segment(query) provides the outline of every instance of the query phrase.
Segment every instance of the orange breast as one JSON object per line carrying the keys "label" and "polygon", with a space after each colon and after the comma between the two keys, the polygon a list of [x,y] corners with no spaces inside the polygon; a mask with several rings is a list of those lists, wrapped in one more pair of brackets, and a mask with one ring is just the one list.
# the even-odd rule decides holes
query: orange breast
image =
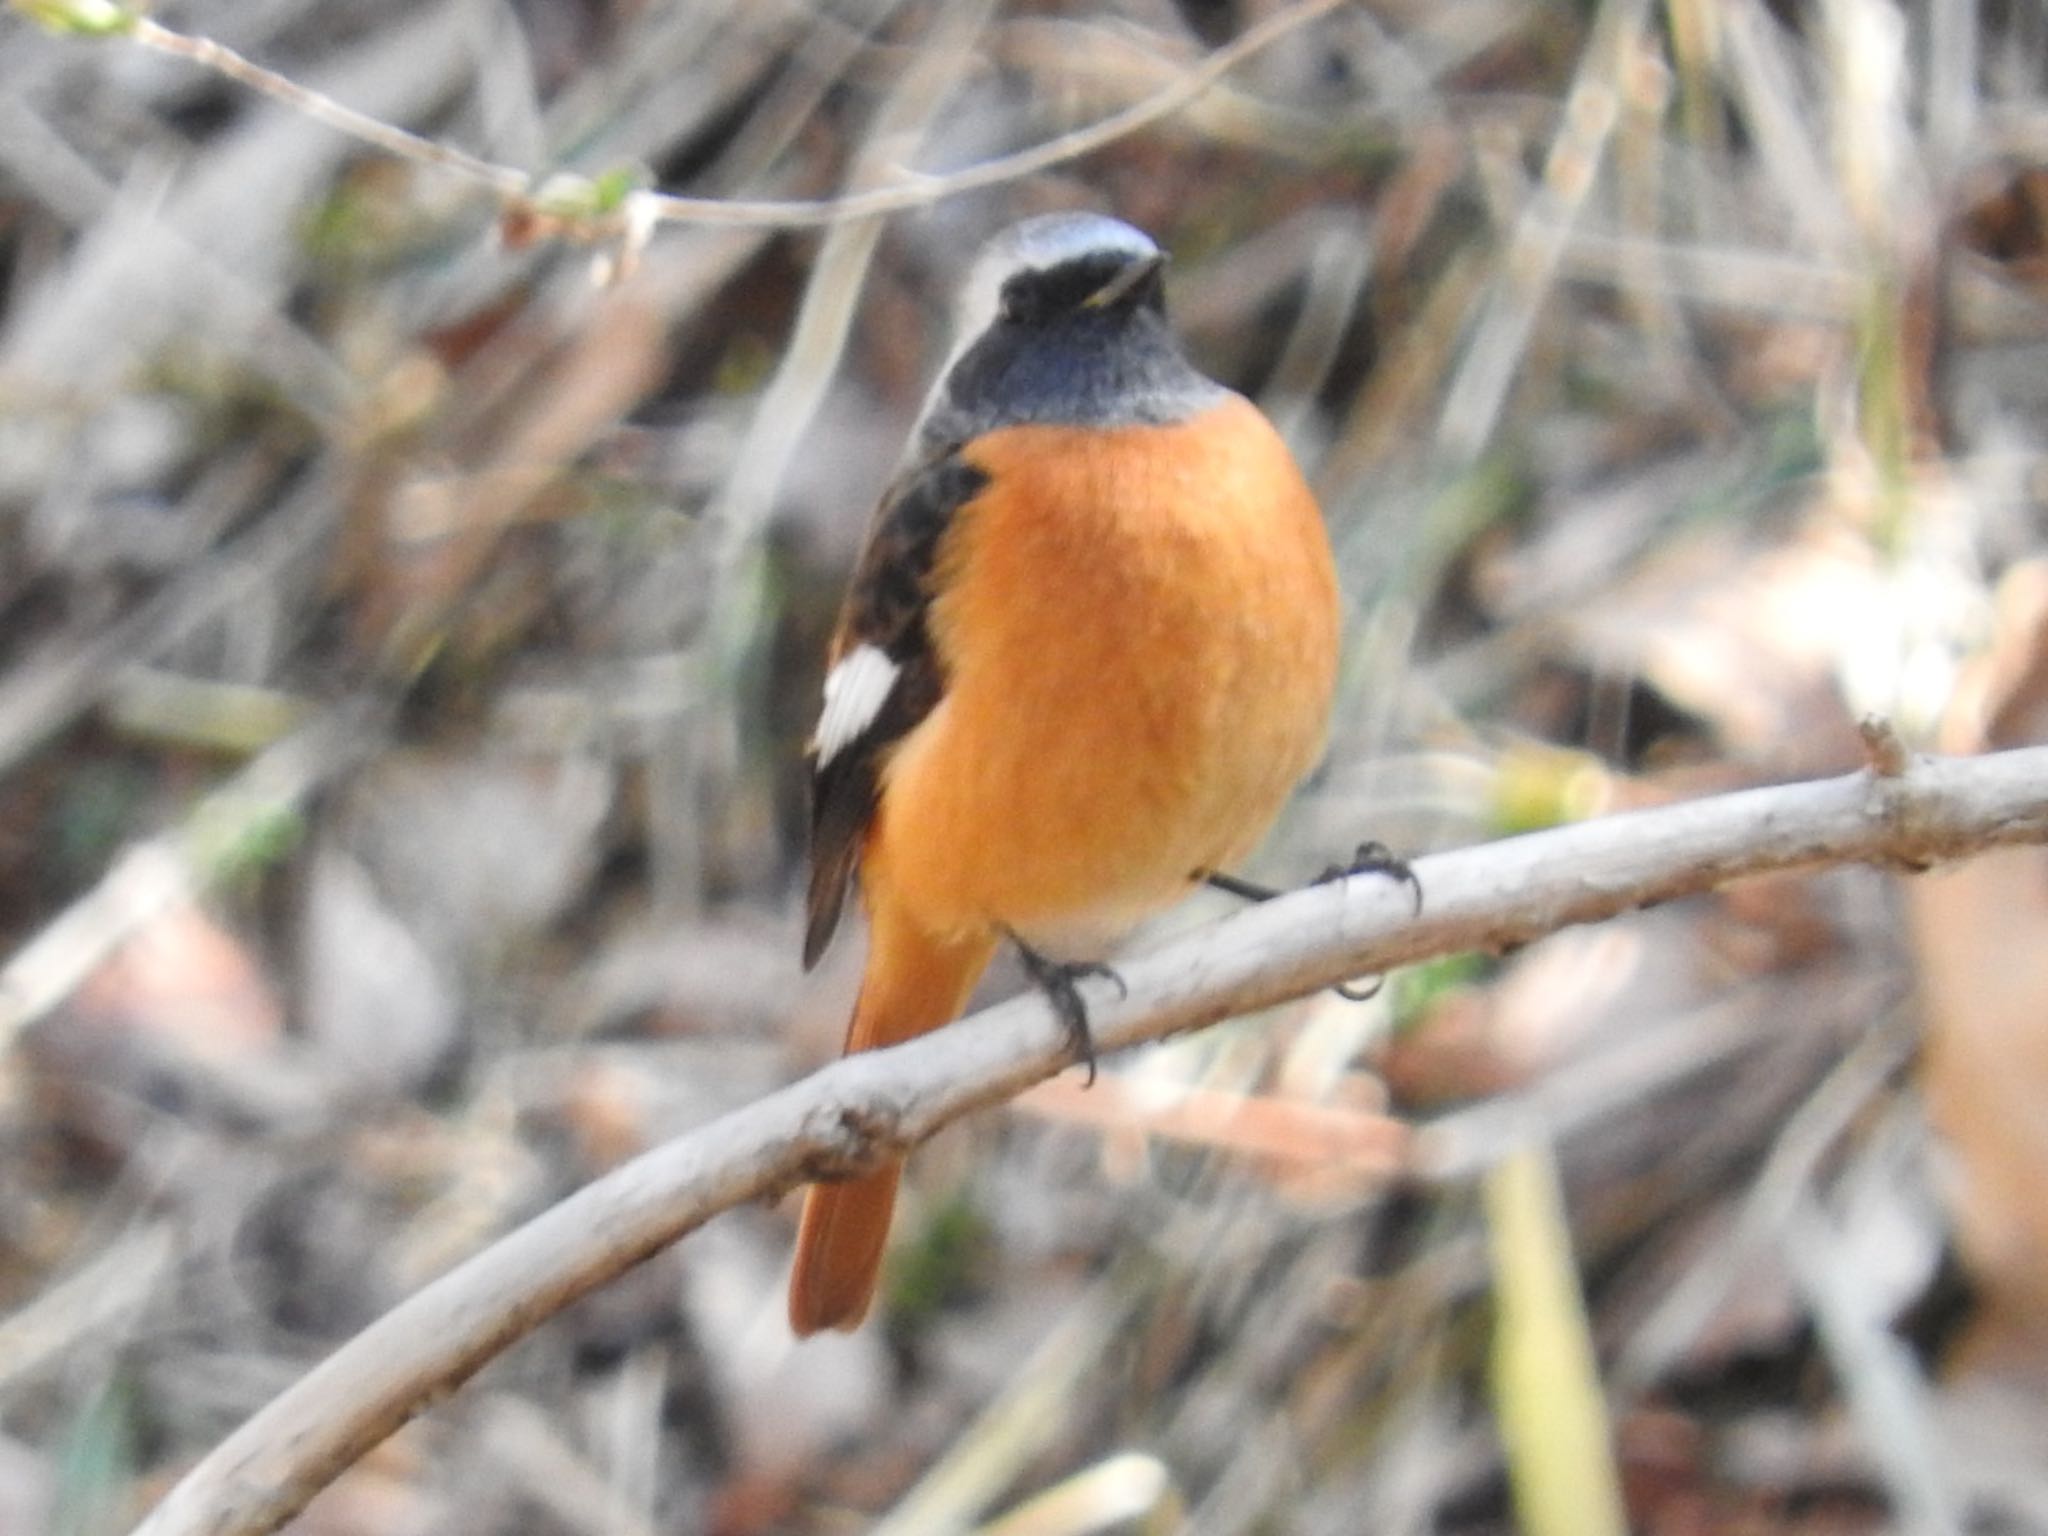
{"label": "orange breast", "polygon": [[1340,625],[1330,552],[1316,504],[1284,444],[1256,408],[1236,396],[1186,424],[1093,430],[1028,425],[989,435],[969,455],[991,482],[958,516],[941,550],[931,632],[949,678],[945,699],[892,756],[862,868],[869,901],[891,900],[935,934],[980,931],[1000,922],[1029,936],[1125,925],[1184,894],[1195,870],[1231,865],[1259,839],[1320,748],[1333,685]]}

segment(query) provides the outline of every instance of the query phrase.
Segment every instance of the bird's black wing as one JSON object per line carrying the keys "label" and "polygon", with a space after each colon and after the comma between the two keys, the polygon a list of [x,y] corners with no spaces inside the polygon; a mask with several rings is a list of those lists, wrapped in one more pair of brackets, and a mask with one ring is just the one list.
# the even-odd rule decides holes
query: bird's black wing
{"label": "bird's black wing", "polygon": [[[988,477],[954,452],[944,452],[905,472],[885,494],[868,534],[843,607],[831,651],[834,677],[848,684],[863,667],[862,707],[850,714],[828,707],[813,746],[810,882],[806,902],[805,966],[813,966],[835,930],[879,796],[882,770],[893,747],[932,711],[944,693],[945,679],[927,625],[939,549],[958,512],[982,490]],[[868,702],[876,677],[888,677],[886,690]],[[871,656],[855,660],[863,650],[881,653],[887,667]]]}

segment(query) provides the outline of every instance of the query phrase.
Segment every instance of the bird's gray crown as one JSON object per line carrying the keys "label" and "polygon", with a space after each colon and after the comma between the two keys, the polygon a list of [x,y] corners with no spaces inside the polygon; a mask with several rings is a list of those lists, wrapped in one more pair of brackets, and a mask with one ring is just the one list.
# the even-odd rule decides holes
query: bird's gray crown
{"label": "bird's gray crown", "polygon": [[1027,219],[1000,232],[985,245],[966,280],[957,312],[954,348],[929,399],[914,454],[941,452],[982,432],[1027,423],[1114,426],[1176,422],[1218,402],[1227,393],[1188,364],[1166,320],[1157,277],[1164,256],[1156,242],[1129,224],[1101,214],[1068,211]]}
{"label": "bird's gray crown", "polygon": [[1139,229],[1110,216],[1084,211],[1052,213],[1025,219],[992,237],[976,258],[955,307],[954,338],[956,349],[963,350],[984,332],[997,316],[1003,287],[1020,273],[1047,271],[1067,263],[1102,257],[1132,261],[1158,258],[1161,253],[1156,243]]}

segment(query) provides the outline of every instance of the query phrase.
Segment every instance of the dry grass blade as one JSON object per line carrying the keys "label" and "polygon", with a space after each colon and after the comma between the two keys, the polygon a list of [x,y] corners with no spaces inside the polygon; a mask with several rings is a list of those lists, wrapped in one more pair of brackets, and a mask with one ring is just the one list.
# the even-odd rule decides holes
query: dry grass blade
{"label": "dry grass blade", "polygon": [[1068,1428],[1070,1407],[1082,1382],[1098,1369],[1143,1296],[1130,1277],[1112,1275],[1094,1287],[1019,1368],[1000,1396],[987,1405],[902,1501],[873,1528],[877,1536],[910,1536],[924,1531],[968,1528],[1015,1480],[1022,1469]]}
{"label": "dry grass blade", "polygon": [[1451,382],[1441,411],[1439,447],[1453,465],[1462,465],[1479,456],[1491,439],[1508,391],[1573,228],[1592,189],[1620,115],[1648,6],[1644,0],[1608,0],[1569,97],[1563,123],[1547,157],[1541,189],[1518,218],[1505,250],[1496,286],[1471,333],[1460,369]]}
{"label": "dry grass blade", "polygon": [[1521,1528],[1531,1536],[1621,1536],[1626,1529],[1608,1422],[1556,1170],[1546,1145],[1526,1144],[1492,1170],[1484,1180],[1497,1312],[1493,1340],[1492,1392],[1504,1435]]}
{"label": "dry grass blade", "polygon": [[1139,1536],[1164,1536],[1183,1527],[1184,1511],[1169,1469],[1154,1457],[1126,1452],[1084,1470],[1002,1516],[979,1527],[977,1536],[1078,1536],[1097,1531],[1128,1530]]}

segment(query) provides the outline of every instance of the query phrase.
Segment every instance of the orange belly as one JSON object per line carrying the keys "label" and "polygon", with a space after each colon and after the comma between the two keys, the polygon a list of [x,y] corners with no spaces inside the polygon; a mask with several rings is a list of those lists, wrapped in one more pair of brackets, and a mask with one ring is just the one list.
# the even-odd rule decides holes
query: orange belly
{"label": "orange belly", "polygon": [[1048,425],[1010,428],[981,439],[969,457],[991,477],[987,489],[958,513],[941,552],[931,634],[948,678],[944,700],[901,744],[888,765],[863,861],[863,886],[936,935],[965,935],[1004,925],[1030,937],[1123,927],[1184,894],[1197,871],[1231,865],[1257,842],[1320,748],[1333,686],[1340,628],[1333,568],[1319,512],[1285,446],[1257,409],[1237,397],[1185,424],[1086,431]]}

